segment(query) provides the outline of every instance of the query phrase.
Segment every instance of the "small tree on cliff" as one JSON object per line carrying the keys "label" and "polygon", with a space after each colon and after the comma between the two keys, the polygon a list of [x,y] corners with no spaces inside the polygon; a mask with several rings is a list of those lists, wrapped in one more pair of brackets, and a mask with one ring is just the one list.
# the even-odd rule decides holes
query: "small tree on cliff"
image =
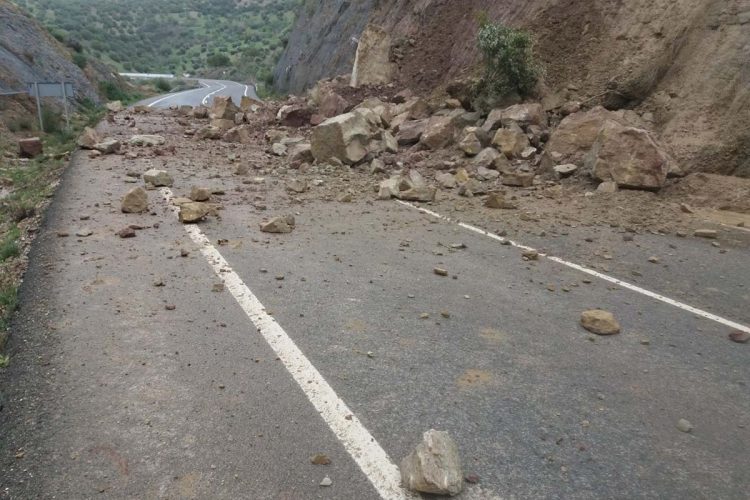
{"label": "small tree on cliff", "polygon": [[527,32],[491,22],[486,17],[480,18],[480,26],[477,43],[484,60],[484,73],[479,89],[482,94],[502,98],[517,94],[523,98],[531,94],[543,70],[534,60],[533,49],[533,37]]}

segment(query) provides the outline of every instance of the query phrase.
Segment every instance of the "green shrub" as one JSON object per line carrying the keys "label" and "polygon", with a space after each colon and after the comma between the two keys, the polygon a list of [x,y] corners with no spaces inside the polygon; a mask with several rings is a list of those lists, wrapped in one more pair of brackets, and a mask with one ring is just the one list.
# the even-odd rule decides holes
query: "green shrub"
{"label": "green shrub", "polygon": [[17,227],[13,227],[8,232],[0,245],[0,262],[3,262],[9,259],[20,255],[20,249],[18,245],[18,240],[20,236],[20,231]]}
{"label": "green shrub", "polygon": [[63,127],[64,119],[62,113],[48,107],[42,107],[42,120],[44,127],[44,131],[47,133],[59,133],[65,128]]}
{"label": "green shrub", "polygon": [[490,22],[486,18],[482,19],[478,36],[478,47],[483,57],[484,63],[484,73],[480,86],[480,92],[502,98],[516,94],[523,97],[530,95],[543,71],[534,59],[533,50],[534,43],[531,35],[525,31]]}
{"label": "green shrub", "polygon": [[72,59],[74,63],[75,64],[80,68],[84,70],[88,63],[86,56],[81,53],[77,52],[73,54]]}
{"label": "green shrub", "polygon": [[123,101],[127,100],[128,96],[121,88],[114,83],[109,81],[102,81],[99,86],[101,93],[105,96],[107,100],[112,101],[118,100]]}
{"label": "green shrub", "polygon": [[212,67],[221,67],[230,65],[231,61],[230,61],[229,57],[224,54],[216,53],[218,54],[213,54],[207,58],[207,64]]}
{"label": "green shrub", "polygon": [[165,92],[165,93],[171,91],[172,89],[170,82],[163,78],[159,78],[154,81],[154,86],[158,91]]}

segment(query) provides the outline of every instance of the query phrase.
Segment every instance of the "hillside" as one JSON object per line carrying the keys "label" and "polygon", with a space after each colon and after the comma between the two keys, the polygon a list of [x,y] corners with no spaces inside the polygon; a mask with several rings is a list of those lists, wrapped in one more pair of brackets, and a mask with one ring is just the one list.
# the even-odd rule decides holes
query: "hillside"
{"label": "hillside", "polygon": [[[59,81],[63,79],[73,83],[78,97],[98,101],[98,94],[90,79],[94,74],[87,75],[84,71],[73,63],[70,51],[47,33],[38,23],[29,17],[20,9],[8,1],[0,0],[0,24],[3,28],[0,32],[0,92],[8,92],[25,90],[27,82],[40,81]],[[99,78],[105,78],[107,75],[98,74]]]}
{"label": "hillside", "polygon": [[225,76],[240,79],[256,78],[270,80],[270,71],[284,46],[286,34],[293,20],[298,0],[126,0],[122,1],[108,0],[99,1],[94,4],[87,0],[17,0],[60,39],[88,56],[102,60],[121,70],[133,72],[162,72],[199,74],[227,70]]}
{"label": "hillside", "polygon": [[356,51],[356,40],[368,23],[385,28],[398,50],[396,82],[414,90],[430,91],[455,79],[478,73],[479,62],[476,48],[477,18],[485,12],[492,20],[528,30],[536,40],[536,53],[547,71],[540,97],[549,103],[581,100],[589,107],[599,103],[611,109],[633,109],[645,118],[666,142],[684,170],[750,176],[750,89],[747,72],[747,46],[750,6],[741,0],[667,0],[623,2],[596,1],[581,3],[570,0],[494,1],[389,0],[359,2],[307,0],[285,51],[274,73],[278,90],[298,92],[311,87],[319,78],[350,72]]}

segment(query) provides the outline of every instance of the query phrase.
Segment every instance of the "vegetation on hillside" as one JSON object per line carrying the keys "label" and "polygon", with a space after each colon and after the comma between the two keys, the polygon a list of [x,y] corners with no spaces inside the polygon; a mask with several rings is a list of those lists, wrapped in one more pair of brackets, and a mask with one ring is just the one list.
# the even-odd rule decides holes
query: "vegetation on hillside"
{"label": "vegetation on hillside", "polygon": [[486,17],[481,17],[480,22],[480,27],[477,40],[477,44],[484,61],[484,72],[478,88],[479,93],[486,98],[505,98],[511,96],[527,97],[532,93],[543,71],[540,65],[536,62],[533,52],[534,42],[531,34],[525,31],[490,22]]}
{"label": "vegetation on hillside", "polygon": [[89,58],[95,58],[126,72],[222,75],[228,78],[270,80],[272,68],[284,47],[300,0],[97,0],[15,0],[49,28],[55,37],[72,48],[75,53],[74,62],[84,68]]}

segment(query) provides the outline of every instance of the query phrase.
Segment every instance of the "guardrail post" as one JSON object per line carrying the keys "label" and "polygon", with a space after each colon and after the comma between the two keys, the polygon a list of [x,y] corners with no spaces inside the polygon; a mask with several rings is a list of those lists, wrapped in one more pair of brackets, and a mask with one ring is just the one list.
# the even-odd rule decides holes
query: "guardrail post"
{"label": "guardrail post", "polygon": [[36,101],[41,132],[44,132],[44,127],[40,98],[39,87],[38,82],[34,82],[35,94]]}

